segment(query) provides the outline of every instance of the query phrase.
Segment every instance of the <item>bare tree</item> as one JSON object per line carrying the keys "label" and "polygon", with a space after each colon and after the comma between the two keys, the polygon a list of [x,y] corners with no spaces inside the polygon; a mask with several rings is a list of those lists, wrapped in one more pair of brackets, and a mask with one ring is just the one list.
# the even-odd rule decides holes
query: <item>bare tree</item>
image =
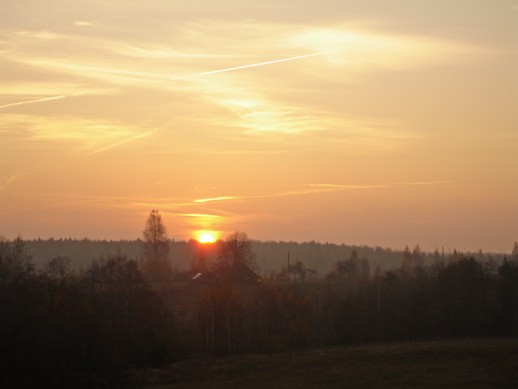
{"label": "bare tree", "polygon": [[227,266],[231,267],[233,266],[244,265],[253,270],[257,270],[258,268],[255,255],[253,251],[252,242],[244,232],[235,232],[227,237],[225,241],[221,242],[218,258],[218,266]]}
{"label": "bare tree", "polygon": [[71,260],[69,257],[63,256],[58,256],[49,261],[46,266],[46,273],[52,280],[58,281],[62,284],[64,284],[70,272],[70,268]]}
{"label": "bare tree", "polygon": [[518,242],[515,242],[513,248],[511,256],[512,259],[517,260],[518,260]]}
{"label": "bare tree", "polygon": [[146,274],[154,280],[162,280],[168,277],[170,273],[170,268],[168,260],[169,248],[169,244],[167,236],[167,230],[162,220],[162,218],[158,210],[152,210],[146,222],[146,226],[143,232],[144,242],[143,241],[144,250],[145,264],[144,269]]}

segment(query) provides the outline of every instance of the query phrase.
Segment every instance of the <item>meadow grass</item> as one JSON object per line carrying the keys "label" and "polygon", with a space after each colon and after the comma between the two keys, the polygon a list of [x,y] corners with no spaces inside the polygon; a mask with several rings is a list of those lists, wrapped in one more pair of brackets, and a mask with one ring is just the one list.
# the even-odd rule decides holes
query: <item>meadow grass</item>
{"label": "meadow grass", "polygon": [[374,387],[456,388],[470,387],[518,388],[518,339],[471,339],[467,340],[434,341],[332,348],[266,355],[252,355],[182,361],[162,369],[141,371],[135,378],[137,386],[161,388],[171,387],[175,388],[238,387],[254,388],[319,387],[341,388]]}

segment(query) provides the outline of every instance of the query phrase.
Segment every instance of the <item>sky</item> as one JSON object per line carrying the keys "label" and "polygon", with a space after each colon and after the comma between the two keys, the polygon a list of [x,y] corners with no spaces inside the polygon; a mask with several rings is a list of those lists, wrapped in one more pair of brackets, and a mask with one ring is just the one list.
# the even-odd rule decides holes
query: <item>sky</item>
{"label": "sky", "polygon": [[332,0],[262,1],[226,0],[22,1],[0,0],[0,235],[9,238],[50,238],[133,239],[141,237],[149,211],[159,209],[172,240],[188,240],[207,230],[222,238],[234,231],[245,231],[252,239],[332,242],[398,248],[420,244],[422,249],[510,252],[518,234],[518,1],[425,0],[363,1]]}

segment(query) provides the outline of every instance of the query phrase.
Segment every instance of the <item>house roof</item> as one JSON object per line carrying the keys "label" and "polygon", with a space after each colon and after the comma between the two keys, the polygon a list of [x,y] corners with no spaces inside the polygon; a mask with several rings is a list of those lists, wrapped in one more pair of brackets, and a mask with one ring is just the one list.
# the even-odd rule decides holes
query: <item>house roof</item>
{"label": "house roof", "polygon": [[259,276],[245,265],[240,263],[229,266],[224,266],[217,269],[214,273],[217,278],[222,281],[228,281],[236,283],[255,283],[261,280]]}
{"label": "house roof", "polygon": [[262,279],[244,264],[239,263],[229,266],[223,266],[219,267],[212,272],[198,273],[191,278],[191,282],[201,283],[205,283],[217,281],[222,282],[229,282],[239,284],[254,284],[260,281]]}

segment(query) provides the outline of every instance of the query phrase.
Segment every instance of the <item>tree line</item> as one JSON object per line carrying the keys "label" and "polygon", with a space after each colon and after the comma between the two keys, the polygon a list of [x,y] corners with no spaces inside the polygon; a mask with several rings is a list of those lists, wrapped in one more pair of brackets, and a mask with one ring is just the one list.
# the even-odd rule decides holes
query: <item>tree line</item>
{"label": "tree line", "polygon": [[[316,271],[319,276],[323,277],[334,269],[335,263],[349,257],[354,250],[362,258],[368,258],[371,268],[374,269],[379,266],[382,270],[389,270],[399,266],[405,249],[401,250],[388,248],[312,242],[291,242],[259,241],[251,240],[260,275],[268,277],[273,273],[278,273],[283,266],[287,266],[289,252],[291,264],[301,261],[306,268]],[[32,254],[34,264],[38,267],[43,266],[50,260],[57,256],[69,257],[71,261],[70,267],[77,270],[87,268],[92,261],[101,257],[122,256],[138,261],[144,259],[143,245],[144,239],[110,241],[106,240],[76,239],[52,239],[25,240],[26,247]],[[174,271],[190,271],[193,261],[197,260],[198,242],[193,240],[185,241],[177,241],[167,238],[168,253],[167,258],[170,268]],[[454,250],[439,248],[432,252],[422,252],[423,261],[428,264],[433,263],[437,257],[447,257],[454,254]],[[482,262],[493,260],[497,262],[501,262],[505,254],[476,252],[466,254]],[[216,255],[209,252],[209,256]]]}
{"label": "tree line", "polygon": [[499,264],[483,262],[458,254],[429,265],[424,265],[416,258],[410,262],[403,256],[401,267],[384,272],[378,268],[370,272],[366,266],[366,262],[353,253],[351,257],[337,263],[334,271],[324,279],[302,280],[293,277],[288,280],[265,280],[253,287],[229,283],[205,286],[191,306],[198,306],[190,317],[184,311],[182,327],[189,328],[188,347],[210,354],[225,354],[286,351],[311,346],[350,345],[363,343],[474,337],[518,337],[518,259],[508,258]]}
{"label": "tree line", "polygon": [[0,381],[4,387],[57,387],[109,385],[121,382],[123,371],[129,366],[155,366],[171,361],[173,357],[173,321],[161,298],[145,279],[136,262],[122,257],[114,257],[95,261],[86,270],[79,272],[69,271],[70,260],[65,257],[54,257],[42,270],[36,270],[23,241],[18,239],[11,242],[0,242]]}

